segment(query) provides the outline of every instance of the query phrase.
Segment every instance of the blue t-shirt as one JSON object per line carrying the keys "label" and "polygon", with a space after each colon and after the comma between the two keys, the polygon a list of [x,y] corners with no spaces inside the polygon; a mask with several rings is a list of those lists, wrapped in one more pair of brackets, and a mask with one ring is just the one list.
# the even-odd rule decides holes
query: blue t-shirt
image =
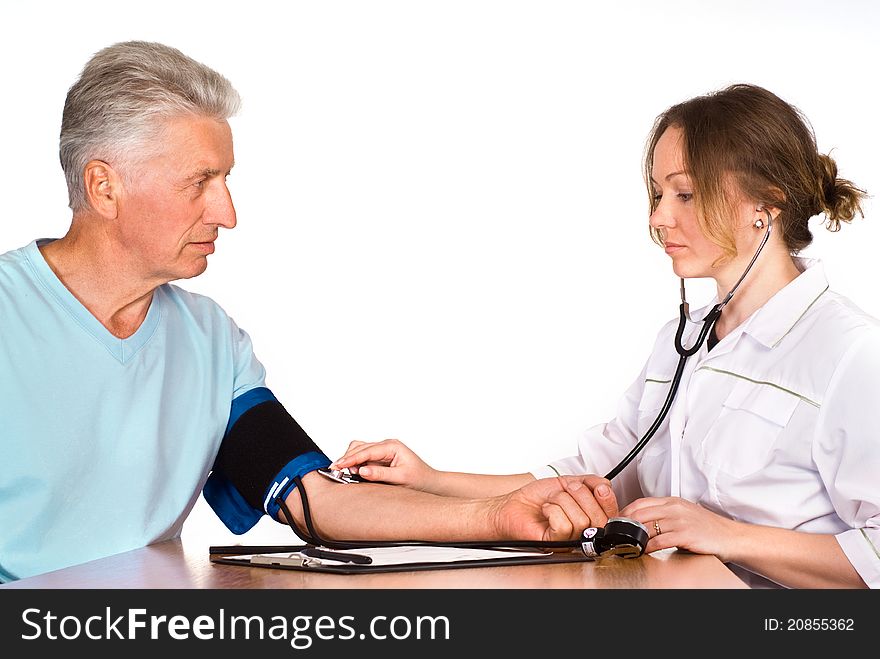
{"label": "blue t-shirt", "polygon": [[[249,336],[212,300],[168,284],[156,288],[145,320],[133,335],[123,340],[112,335],[72,294],[52,272],[35,242],[0,256],[0,581],[12,580],[106,556],[178,536],[207,479],[230,420],[230,413],[272,397],[265,387],[265,370],[254,354]],[[253,524],[263,511],[230,512],[222,521],[239,532]],[[238,497],[226,492],[227,501]]]}

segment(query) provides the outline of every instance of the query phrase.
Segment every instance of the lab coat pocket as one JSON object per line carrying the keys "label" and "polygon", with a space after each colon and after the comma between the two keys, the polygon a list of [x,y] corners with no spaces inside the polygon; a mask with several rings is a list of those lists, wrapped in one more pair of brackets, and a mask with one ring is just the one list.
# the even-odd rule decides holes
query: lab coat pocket
{"label": "lab coat pocket", "polygon": [[764,468],[771,458],[773,448],[801,400],[797,395],[769,384],[763,384],[743,380],[737,383],[723,403],[723,408],[717,420],[708,431],[703,441],[704,460],[734,478],[743,478]]}
{"label": "lab coat pocket", "polygon": [[662,407],[670,388],[671,384],[671,380],[651,379],[646,379],[640,400],[638,405],[639,415],[647,414]]}

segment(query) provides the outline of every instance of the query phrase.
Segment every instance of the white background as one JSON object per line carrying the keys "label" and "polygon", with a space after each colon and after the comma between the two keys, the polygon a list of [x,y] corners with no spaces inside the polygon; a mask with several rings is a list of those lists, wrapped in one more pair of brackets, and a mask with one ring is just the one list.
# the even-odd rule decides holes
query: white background
{"label": "white background", "polygon": [[[617,397],[638,373],[660,325],[677,313],[678,284],[662,251],[649,240],[641,163],[644,141],[656,115],[673,103],[740,81],[763,85],[802,109],[812,122],[822,151],[832,150],[842,174],[873,193],[880,189],[877,64],[880,60],[878,4],[866,1],[606,2],[502,1],[389,2],[146,2],[4,3],[0,16],[0,63],[4,88],[0,105],[0,177],[3,193],[0,252],[66,232],[70,219],[56,147],[64,96],[88,58],[105,45],[133,38],[170,44],[225,74],[243,95],[244,109],[232,122],[237,163],[230,182],[240,221],[236,230],[222,234],[206,275],[180,284],[215,298],[251,335],[273,391],[332,459],[353,439],[402,438],[436,467],[497,473],[524,471],[574,451],[578,431],[613,416]],[[866,218],[831,235],[816,223],[816,241],[806,254],[823,257],[832,286],[880,317],[873,257],[880,235],[874,200],[867,201]],[[183,530],[187,542],[218,543],[233,539],[201,500]],[[264,519],[242,542],[290,539],[285,529]],[[692,289],[693,303],[706,302],[712,290],[698,281]]]}

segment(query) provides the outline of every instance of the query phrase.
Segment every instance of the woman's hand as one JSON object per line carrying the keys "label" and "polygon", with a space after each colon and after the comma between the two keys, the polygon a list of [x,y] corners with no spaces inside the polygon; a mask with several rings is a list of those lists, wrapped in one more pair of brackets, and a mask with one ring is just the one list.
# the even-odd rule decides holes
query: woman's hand
{"label": "woman's hand", "polygon": [[408,447],[397,439],[387,439],[379,442],[364,442],[356,440],[350,443],[344,455],[331,465],[331,469],[339,469],[348,468],[351,473],[357,474],[367,480],[388,483],[425,491],[431,491],[433,482],[437,479],[439,473],[428,465]]}
{"label": "woman's hand", "polygon": [[734,551],[740,523],[712,512],[697,504],[678,497],[648,497],[633,501],[621,511],[621,516],[630,518],[640,522],[647,528],[650,539],[646,547],[646,553],[673,547],[701,554],[713,554],[726,563]]}

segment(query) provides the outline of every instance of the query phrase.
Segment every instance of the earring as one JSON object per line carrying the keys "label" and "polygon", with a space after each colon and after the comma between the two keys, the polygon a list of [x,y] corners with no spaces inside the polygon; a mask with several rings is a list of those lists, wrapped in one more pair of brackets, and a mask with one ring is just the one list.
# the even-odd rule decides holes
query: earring
{"label": "earring", "polygon": [[763,220],[759,219],[754,223],[755,228],[760,229],[764,227],[764,223]]}

